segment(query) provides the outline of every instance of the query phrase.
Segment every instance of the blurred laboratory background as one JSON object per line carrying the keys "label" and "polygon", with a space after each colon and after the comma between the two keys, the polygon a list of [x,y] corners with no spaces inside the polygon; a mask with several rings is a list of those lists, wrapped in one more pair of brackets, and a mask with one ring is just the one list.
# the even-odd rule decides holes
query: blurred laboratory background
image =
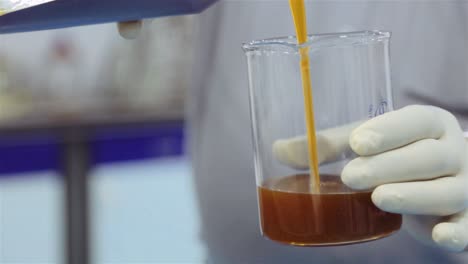
{"label": "blurred laboratory background", "polygon": [[189,161],[184,154],[184,106],[185,94],[191,78],[194,16],[189,15],[145,21],[144,33],[135,40],[127,41],[118,36],[115,23],[56,30],[0,35],[0,263],[65,263],[67,247],[67,223],[70,223],[68,188],[65,180],[71,167],[88,175],[89,211],[89,252],[92,263],[131,263],[204,262],[204,248],[197,235],[199,223]]}

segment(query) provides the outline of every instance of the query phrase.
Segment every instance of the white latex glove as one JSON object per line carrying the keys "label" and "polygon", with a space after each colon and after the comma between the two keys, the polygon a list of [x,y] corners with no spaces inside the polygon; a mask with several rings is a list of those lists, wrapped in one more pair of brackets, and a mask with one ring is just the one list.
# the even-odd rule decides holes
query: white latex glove
{"label": "white latex glove", "polygon": [[[321,131],[316,135],[318,154],[318,163],[321,163],[335,160],[340,154],[349,149],[349,135],[353,129],[359,126],[363,122],[357,122],[344,126]],[[308,169],[309,165],[307,140],[306,136],[300,136],[295,138],[280,140],[276,141],[273,146],[273,151],[276,158],[281,162],[291,167],[301,170]]]}
{"label": "white latex glove", "polygon": [[[413,105],[379,116],[366,122],[352,130],[353,125],[320,132],[317,136],[318,152],[326,155],[319,155],[320,162],[333,158],[348,147],[348,134],[350,147],[360,156],[347,164],[343,170],[341,177],[344,183],[353,189],[370,189],[376,187],[372,194],[372,200],[376,206],[385,211],[404,214],[404,227],[417,239],[426,244],[435,245],[450,251],[462,251],[468,246],[468,195],[467,146],[458,123],[454,116],[445,110],[430,106],[421,106]],[[274,142],[273,150],[275,155],[281,162],[297,168],[303,168],[307,166],[308,155],[306,141],[304,137]]]}

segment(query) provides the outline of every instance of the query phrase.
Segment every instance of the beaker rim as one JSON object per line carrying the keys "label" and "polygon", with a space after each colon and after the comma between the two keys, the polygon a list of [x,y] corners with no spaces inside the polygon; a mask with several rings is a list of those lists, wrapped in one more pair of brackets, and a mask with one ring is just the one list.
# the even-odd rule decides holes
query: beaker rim
{"label": "beaker rim", "polygon": [[345,46],[364,44],[370,44],[376,42],[388,41],[391,36],[391,32],[382,30],[365,30],[361,31],[343,32],[330,33],[312,34],[308,35],[308,41],[302,44],[297,44],[296,36],[289,36],[270,38],[259,40],[254,40],[247,43],[243,43],[242,47],[245,53],[247,54],[252,51],[271,51],[298,52],[300,48],[308,47],[308,48],[312,49],[328,47]]}

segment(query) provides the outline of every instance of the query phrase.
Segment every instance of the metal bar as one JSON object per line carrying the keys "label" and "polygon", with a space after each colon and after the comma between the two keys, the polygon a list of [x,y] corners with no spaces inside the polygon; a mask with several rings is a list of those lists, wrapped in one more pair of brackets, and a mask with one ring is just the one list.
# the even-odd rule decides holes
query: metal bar
{"label": "metal bar", "polygon": [[88,180],[87,176],[90,166],[90,162],[89,147],[86,138],[86,133],[81,130],[73,131],[69,130],[64,132],[63,149],[63,173],[65,181],[66,191],[66,206],[65,210],[66,218],[67,264],[89,264],[89,228],[88,192]]}

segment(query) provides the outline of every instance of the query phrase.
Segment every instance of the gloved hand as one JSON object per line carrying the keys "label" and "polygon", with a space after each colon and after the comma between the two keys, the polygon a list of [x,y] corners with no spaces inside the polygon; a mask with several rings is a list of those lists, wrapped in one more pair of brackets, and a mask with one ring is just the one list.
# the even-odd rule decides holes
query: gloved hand
{"label": "gloved hand", "polygon": [[[426,244],[435,245],[450,251],[463,251],[468,244],[468,166],[467,144],[463,138],[463,134],[455,117],[445,110],[430,106],[420,106],[414,105],[381,115],[362,124],[355,128],[356,124],[317,133],[317,143],[320,162],[331,160],[349,147],[360,156],[346,165],[341,176],[343,182],[350,187],[358,190],[375,188],[372,194],[372,200],[376,206],[385,211],[403,214],[403,225],[415,238]],[[276,141],[273,147],[274,155],[282,162],[296,168],[307,168],[308,153],[305,137]]]}

